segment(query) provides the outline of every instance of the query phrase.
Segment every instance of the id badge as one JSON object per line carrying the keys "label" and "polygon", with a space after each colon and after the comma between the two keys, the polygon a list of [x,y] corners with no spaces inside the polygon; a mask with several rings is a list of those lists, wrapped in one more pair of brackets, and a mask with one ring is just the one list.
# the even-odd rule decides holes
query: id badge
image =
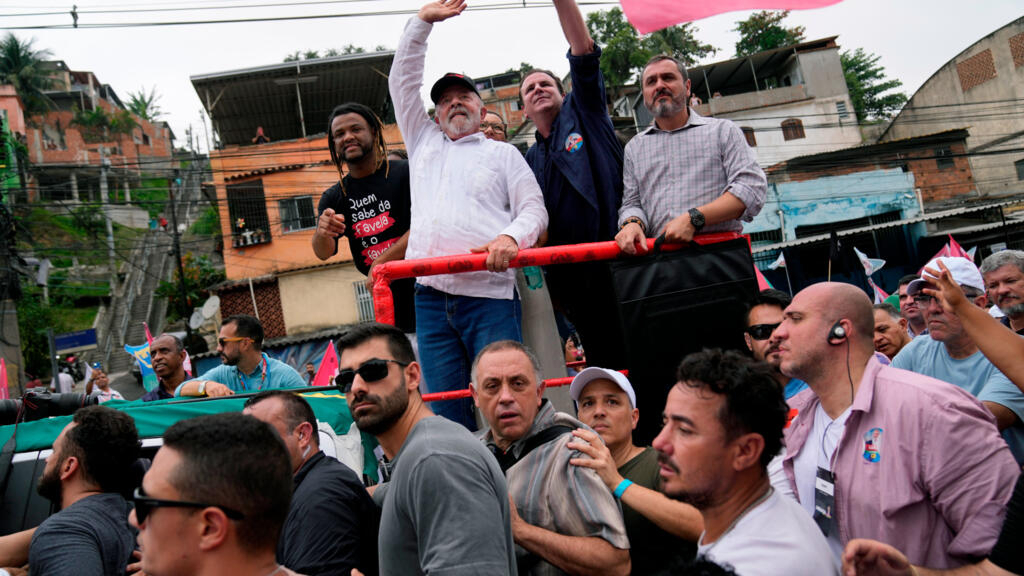
{"label": "id badge", "polygon": [[827,470],[818,466],[815,481],[815,501],[813,518],[821,531],[828,538],[834,513],[834,505],[835,501],[834,494],[835,489],[833,473]]}

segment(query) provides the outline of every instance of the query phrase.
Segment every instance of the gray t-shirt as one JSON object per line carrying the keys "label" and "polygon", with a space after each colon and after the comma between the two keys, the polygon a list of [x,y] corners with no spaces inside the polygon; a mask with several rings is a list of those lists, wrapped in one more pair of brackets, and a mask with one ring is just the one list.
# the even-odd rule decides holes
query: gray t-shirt
{"label": "gray t-shirt", "polygon": [[135,545],[135,535],[128,523],[129,506],[119,494],[104,493],[86,497],[47,519],[41,524],[32,537],[29,552],[29,565],[31,574],[44,574],[48,576],[99,576],[124,574]]}
{"label": "gray t-shirt", "polygon": [[414,426],[395,458],[392,477],[385,494],[379,536],[380,576],[434,574],[451,575],[516,575],[515,552],[511,531],[508,494],[504,476],[492,454],[464,427],[441,417],[435,416],[420,421]]}

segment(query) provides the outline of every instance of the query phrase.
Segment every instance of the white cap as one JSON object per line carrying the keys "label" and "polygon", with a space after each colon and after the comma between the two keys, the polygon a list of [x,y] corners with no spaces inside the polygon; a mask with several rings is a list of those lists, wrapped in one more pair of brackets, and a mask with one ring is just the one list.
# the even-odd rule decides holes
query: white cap
{"label": "white cap", "polygon": [[570,394],[572,399],[578,403],[580,395],[586,385],[595,380],[602,379],[610,380],[619,386],[627,395],[630,401],[631,407],[636,408],[636,399],[634,390],[631,384],[624,374],[620,372],[604,368],[596,367],[588,367],[576,375],[570,385]]}
{"label": "white cap", "polygon": [[[926,267],[935,270],[940,270],[938,263],[940,262],[948,269],[953,281],[959,285],[972,287],[984,292],[986,288],[983,278],[979,270],[972,261],[962,257],[940,257],[929,261]],[[934,277],[926,272],[922,272],[921,278],[910,282],[907,287],[907,294],[914,297]]]}

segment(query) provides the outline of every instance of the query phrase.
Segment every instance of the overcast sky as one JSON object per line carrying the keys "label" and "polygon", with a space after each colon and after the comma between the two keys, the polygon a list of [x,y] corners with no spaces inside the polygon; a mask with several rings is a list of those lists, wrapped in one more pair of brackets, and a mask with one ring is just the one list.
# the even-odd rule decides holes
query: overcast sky
{"label": "overcast sky", "polygon": [[[188,78],[192,75],[274,64],[296,50],[339,48],[350,43],[370,49],[378,45],[395,48],[408,15],[390,15],[272,22],[93,29],[13,30],[19,36],[36,38],[36,48],[47,48],[73,70],[91,70],[126,101],[130,92],[156,87],[160,106],[182,146],[189,124],[201,135],[200,102]],[[841,48],[861,48],[879,55],[890,76],[901,79],[909,96],[943,64],[981,38],[1024,14],[1020,0],[985,0],[968,4],[951,0],[845,0],[828,8],[792,12],[786,24],[805,26],[807,40],[837,35]],[[427,58],[427,83],[447,71],[460,71],[475,77],[499,73],[524,61],[563,74],[569,70],[564,55],[567,48],[553,7],[473,10],[502,0],[472,1],[466,13],[434,28]],[[417,0],[384,0],[290,3],[279,0],[273,8],[197,9],[201,7],[267,4],[276,0],[209,0],[202,2],[183,0],[77,0],[79,23],[160,22],[204,19],[247,19],[263,17],[415,10],[422,4]],[[12,18],[14,13],[64,11],[71,9],[52,0],[0,1],[0,22],[7,26],[70,24],[70,14]],[[698,37],[720,49],[703,63],[732,58],[737,35],[731,28],[750,13],[732,12],[696,22]],[[142,10],[147,12],[90,14],[88,10]],[[584,6],[584,12],[612,7]],[[189,11],[167,11],[187,6]]]}

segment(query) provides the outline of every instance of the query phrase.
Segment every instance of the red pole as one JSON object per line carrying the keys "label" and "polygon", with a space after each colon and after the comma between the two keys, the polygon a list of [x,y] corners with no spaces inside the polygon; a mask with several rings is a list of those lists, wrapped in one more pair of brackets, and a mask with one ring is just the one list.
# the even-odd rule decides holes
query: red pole
{"label": "red pole", "polygon": [[[394,325],[394,309],[390,283],[397,279],[485,270],[487,253],[448,256],[411,260],[394,260],[373,267],[373,295],[376,321]],[[516,258],[511,260],[509,266],[515,268],[614,259],[622,253],[615,241],[542,247],[520,250]],[[739,238],[739,234],[728,232],[696,236],[695,242],[699,244],[710,244]],[[679,250],[687,246],[682,244],[665,244],[660,248],[665,251]],[[655,239],[647,239],[648,251],[653,249]]]}

